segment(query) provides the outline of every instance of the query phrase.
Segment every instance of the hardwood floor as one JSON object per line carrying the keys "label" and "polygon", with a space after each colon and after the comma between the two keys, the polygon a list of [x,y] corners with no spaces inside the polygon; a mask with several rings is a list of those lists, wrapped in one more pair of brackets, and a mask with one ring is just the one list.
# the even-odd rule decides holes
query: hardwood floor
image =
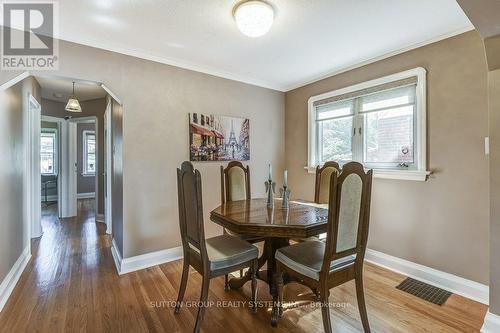
{"label": "hardwood floor", "polygon": [[[186,305],[178,315],[174,315],[173,303],[176,299],[182,267],[181,261],[174,262],[132,273],[119,277],[116,272],[110,250],[111,240],[105,233],[105,225],[93,222],[93,200],[80,200],[79,205],[79,217],[61,220],[57,219],[57,206],[52,206],[43,212],[43,223],[44,235],[33,243],[33,256],[6,306],[0,314],[0,332],[191,332],[195,323],[196,308],[187,306],[197,301],[201,290],[201,278],[196,272],[191,271],[185,298]],[[434,305],[400,291],[394,287],[406,277],[369,264],[365,268],[365,285],[367,306],[372,332],[478,332],[487,309],[485,305],[454,295],[442,306]],[[307,288],[293,284],[285,287],[285,312],[276,329],[270,326],[270,310],[264,302],[271,300],[266,284],[259,282],[258,299],[262,302],[257,314],[252,315],[246,303],[250,298],[250,283],[240,291],[224,291],[224,281],[222,277],[212,280],[208,300],[217,304],[207,309],[201,330],[207,332],[322,332],[321,310],[311,304],[312,294]],[[362,330],[356,303],[354,283],[351,282],[332,290],[330,301],[338,306],[331,310],[333,331],[343,333],[358,332]]]}

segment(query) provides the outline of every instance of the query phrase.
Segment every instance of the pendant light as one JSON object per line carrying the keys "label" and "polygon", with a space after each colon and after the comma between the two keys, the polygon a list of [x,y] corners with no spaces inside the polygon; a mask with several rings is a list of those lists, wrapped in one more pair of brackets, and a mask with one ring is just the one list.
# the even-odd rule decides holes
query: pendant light
{"label": "pendant light", "polygon": [[71,112],[82,112],[82,110],[79,102],[75,94],[75,82],[73,82],[73,90],[72,94],[69,99],[65,108],[66,111]]}

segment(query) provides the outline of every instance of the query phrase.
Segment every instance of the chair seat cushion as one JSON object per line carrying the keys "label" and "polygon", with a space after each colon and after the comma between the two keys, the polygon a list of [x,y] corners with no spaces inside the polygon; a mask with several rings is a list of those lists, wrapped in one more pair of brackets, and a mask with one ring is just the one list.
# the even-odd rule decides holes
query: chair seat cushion
{"label": "chair seat cushion", "polygon": [[207,253],[210,261],[210,269],[213,271],[238,265],[257,258],[259,253],[258,248],[237,237],[229,235],[220,235],[206,240]]}
{"label": "chair seat cushion", "polygon": [[[282,248],[276,251],[275,259],[298,273],[319,281],[319,277],[323,260],[326,244],[320,241],[307,241]],[[334,260],[330,263],[330,272],[334,272],[352,264],[355,260],[355,256],[349,256]]]}

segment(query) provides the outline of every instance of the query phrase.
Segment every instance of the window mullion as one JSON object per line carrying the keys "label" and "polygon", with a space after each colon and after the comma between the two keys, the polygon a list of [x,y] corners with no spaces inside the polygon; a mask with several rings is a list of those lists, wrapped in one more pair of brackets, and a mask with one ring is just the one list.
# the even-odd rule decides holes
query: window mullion
{"label": "window mullion", "polygon": [[355,98],[353,105],[354,109],[353,126],[353,134],[354,134],[352,142],[353,160],[355,161],[362,162],[363,158],[363,116],[360,111],[361,111],[361,98]]}

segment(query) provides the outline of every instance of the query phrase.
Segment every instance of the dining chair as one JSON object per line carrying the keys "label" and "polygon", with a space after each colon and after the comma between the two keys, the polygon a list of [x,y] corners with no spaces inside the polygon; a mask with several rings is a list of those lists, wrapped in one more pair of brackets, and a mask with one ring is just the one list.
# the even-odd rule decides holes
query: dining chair
{"label": "dining chair", "polygon": [[[250,169],[248,165],[245,167],[240,161],[231,161],[226,168],[220,165],[221,189],[221,204],[232,201],[247,200],[251,200],[250,179]],[[265,240],[263,237],[258,237],[251,235],[238,234],[224,228],[223,233],[238,237],[248,242],[254,244]],[[229,291],[229,280],[228,275],[225,275],[225,289]],[[244,272],[240,269],[240,278]]]}
{"label": "dining chair", "polygon": [[205,239],[204,228],[201,175],[199,171],[194,169],[190,162],[183,162],[180,169],[177,168],[179,220],[184,258],[181,282],[177,301],[174,313],[179,313],[185,293],[190,265],[202,275],[202,288],[199,307],[194,332],[199,332],[207,301],[210,279],[244,268],[250,268],[252,295],[252,311],[256,313],[256,294],[257,280],[256,280],[258,249],[253,245],[237,237],[226,234],[207,239]]}
{"label": "dining chair", "polygon": [[316,167],[315,190],[315,195],[314,202],[320,204],[325,204],[329,202],[329,192],[330,194],[329,188],[331,176],[334,173],[340,173],[340,167],[338,163],[333,161],[326,161],[322,167],[318,166]]}
{"label": "dining chair", "polygon": [[[330,182],[332,174],[340,174],[341,169],[338,163],[333,161],[326,161],[321,168],[319,165],[316,167],[315,180],[315,192],[314,203],[319,204],[328,204],[329,196],[329,192]],[[302,242],[314,240],[318,240],[324,241],[326,238],[326,233],[302,239],[293,239],[293,241],[298,242]]]}
{"label": "dining chair", "polygon": [[333,173],[330,182],[329,204],[326,242],[314,241],[303,242],[279,249],[276,253],[278,294],[278,305],[273,308],[278,311],[274,315],[276,322],[283,312],[283,273],[287,274],[289,278],[299,281],[312,289],[319,291],[319,300],[322,304],[321,308],[324,328],[324,332],[331,332],[331,326],[328,297],[330,289],[354,279],[361,321],[365,332],[370,332],[363,287],[363,266],[368,236],[370,211],[372,170],[365,173],[362,163],[350,162],[345,164],[340,174]]}

